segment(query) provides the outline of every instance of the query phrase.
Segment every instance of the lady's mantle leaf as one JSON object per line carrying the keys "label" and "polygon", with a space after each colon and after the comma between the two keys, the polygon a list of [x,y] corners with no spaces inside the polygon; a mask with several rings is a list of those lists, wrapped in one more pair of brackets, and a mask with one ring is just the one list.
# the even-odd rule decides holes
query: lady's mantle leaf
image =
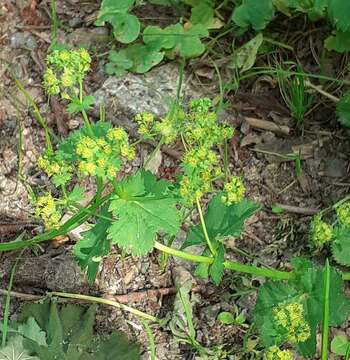
{"label": "lady's mantle leaf", "polygon": [[328,9],[328,14],[334,26],[335,25],[338,31],[346,32],[350,31],[350,24],[349,20],[350,12],[350,2],[346,0],[329,0]]}
{"label": "lady's mantle leaf", "polygon": [[263,30],[267,25],[274,17],[274,9],[273,5],[272,0],[258,0],[260,1],[252,0],[243,0],[242,5],[236,7],[232,15],[232,19],[236,24],[242,28],[246,28],[250,25],[257,31]]}
{"label": "lady's mantle leaf", "polygon": [[83,270],[87,268],[87,272],[88,278],[91,283],[96,279],[99,265],[103,257],[109,254],[111,241],[107,237],[107,230],[112,222],[107,218],[112,217],[108,211],[107,205],[101,209],[101,212],[96,224],[91,230],[83,233],[83,238],[75,244],[73,252],[78,263]]}
{"label": "lady's mantle leaf", "polygon": [[111,202],[109,209],[116,218],[108,230],[108,239],[133,255],[139,256],[144,255],[153,249],[154,243],[157,233],[164,232],[172,235],[176,235],[181,225],[180,214],[176,207],[177,202],[167,190],[164,186],[164,181],[158,182],[155,177],[148,172],[140,171],[135,175],[130,177],[121,183],[117,191],[118,195],[114,196]]}
{"label": "lady's mantle leaf", "polygon": [[5,347],[1,348],[0,349],[0,359],[9,360],[39,360],[39,357],[34,356],[30,356],[30,352],[28,352],[28,350],[23,347],[23,340],[22,336],[18,335],[18,336],[11,338],[10,340]]}
{"label": "lady's mantle leaf", "polygon": [[337,52],[342,53],[350,51],[350,31],[346,32],[336,31],[334,35],[329,36],[325,41],[325,46],[328,50],[332,50]]}
{"label": "lady's mantle leaf", "polygon": [[341,226],[343,227],[339,227],[334,230],[334,239],[332,242],[332,250],[333,256],[338,263],[342,265],[349,266],[350,266],[350,227],[348,226]]}
{"label": "lady's mantle leaf", "polygon": [[339,122],[343,125],[349,128],[350,128],[350,91],[347,91],[339,101],[337,104],[336,111],[338,119]]}
{"label": "lady's mantle leaf", "polygon": [[[307,270],[304,274],[286,283],[273,281],[269,281],[260,288],[258,297],[254,313],[254,320],[261,333],[261,338],[265,346],[280,345],[284,340],[275,324],[273,309],[279,304],[296,302],[303,305],[305,321],[309,324],[311,332],[310,338],[304,342],[296,344],[298,351],[302,356],[312,357],[316,349],[316,329],[322,320],[323,314],[323,273],[321,269],[313,268]],[[341,276],[338,272],[331,270],[330,279],[330,326],[337,326],[342,324],[346,319],[350,312],[349,301],[344,297],[343,286],[343,282]]]}
{"label": "lady's mantle leaf", "polygon": [[[255,213],[260,207],[259,205],[249,200],[245,199],[239,203],[228,206],[221,201],[222,193],[219,193],[213,198],[209,204],[208,209],[204,217],[209,237],[212,241],[219,237],[225,237],[232,236],[237,237],[241,234],[245,221]],[[192,226],[185,241],[182,246],[182,249],[192,245],[197,245],[204,244],[205,240],[203,235],[201,225]]]}
{"label": "lady's mantle leaf", "polygon": [[133,15],[127,13],[128,11],[133,5],[135,1],[133,0],[103,0],[102,2],[100,11],[97,19],[95,23],[98,26],[103,26],[105,22],[109,22],[113,27],[113,34],[117,40],[123,43],[130,43],[134,41],[138,36],[140,31],[140,23],[137,17]]}

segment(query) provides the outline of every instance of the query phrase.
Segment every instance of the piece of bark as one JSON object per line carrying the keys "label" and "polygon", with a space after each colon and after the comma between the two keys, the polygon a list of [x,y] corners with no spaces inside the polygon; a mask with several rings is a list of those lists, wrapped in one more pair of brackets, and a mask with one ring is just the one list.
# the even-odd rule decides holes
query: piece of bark
{"label": "piece of bark", "polygon": [[290,133],[290,129],[288,126],[284,125],[279,125],[270,121],[249,117],[244,117],[245,121],[253,128],[269,131],[282,135],[287,135]]}

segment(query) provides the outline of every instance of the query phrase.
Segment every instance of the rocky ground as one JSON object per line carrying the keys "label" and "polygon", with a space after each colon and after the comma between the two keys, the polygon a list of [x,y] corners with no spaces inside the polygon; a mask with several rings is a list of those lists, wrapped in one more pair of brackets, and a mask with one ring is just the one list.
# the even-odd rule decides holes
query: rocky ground
{"label": "rocky ground", "polygon": [[[229,96],[222,118],[236,127],[236,133],[229,146],[230,165],[234,174],[243,174],[249,197],[262,205],[262,210],[249,220],[242,237],[232,242],[229,256],[233,259],[261,262],[272,267],[284,266],[293,255],[309,252],[307,244],[310,216],[322,208],[347,195],[349,191],[349,135],[335,123],[334,108],[321,101],[306,125],[304,135],[292,130],[294,125],[272,79],[266,78],[255,82],[249,81],[239,91]],[[50,186],[36,164],[43,147],[44,135],[24,97],[14,83],[14,76],[19,80],[38,105],[41,112],[57,136],[64,136],[80,125],[81,119],[66,117],[60,103],[48,103],[41,84],[47,49],[50,43],[49,1],[2,0],[0,6],[0,241],[14,240],[23,230],[28,237],[43,230],[41,225],[32,217],[27,185],[37,188]],[[161,317],[173,309],[174,282],[189,276],[194,266],[173,258],[165,270],[160,267],[159,257],[156,253],[143,258],[122,257],[116,250],[104,261],[96,283],[90,286],[69,252],[73,244],[72,240],[57,248],[54,243],[44,244],[34,252],[28,250],[23,253],[15,274],[13,289],[19,292],[39,295],[54,290],[109,296],[127,295],[128,304]],[[136,112],[150,111],[160,116],[166,112],[169,99],[175,95],[179,67],[174,63],[162,64],[145,75],[128,74],[124,79],[108,78],[103,71],[103,60],[94,56],[93,72],[89,76],[85,90],[95,95],[99,102],[105,104],[109,120],[128,129],[132,135],[134,126],[131,120]],[[223,327],[215,320],[219,311],[243,311],[249,320],[254,305],[255,289],[262,280],[227,272],[220,288],[193,278],[199,300],[194,313],[198,339],[203,346],[211,347],[223,345],[237,354],[232,359],[257,359],[261,355],[252,348],[249,355],[241,351],[246,328],[232,325]],[[85,0],[83,5],[75,0],[57,0],[58,14],[62,22],[59,32],[59,41],[73,46],[86,45],[96,55],[109,48],[108,29],[93,27],[93,21],[99,6],[96,2]],[[183,92],[184,100],[201,96],[217,97],[218,92],[215,71],[207,66],[204,60],[197,60],[186,68]],[[148,359],[146,335],[134,317],[121,311],[100,306],[96,326],[103,331],[121,330],[143,345],[143,358]],[[154,329],[158,359],[194,359],[193,351],[188,347],[179,344],[170,332]],[[173,148],[158,155],[151,165],[161,178],[176,170],[177,158],[182,148]],[[18,253],[1,253],[0,258],[0,288],[6,288],[11,270]],[[139,166],[142,158],[153,149],[151,145],[142,145],[139,149],[139,156],[125,172],[131,172]],[[277,130],[256,129],[250,118],[268,120],[277,124]],[[296,177],[295,162],[274,154],[300,154],[302,170],[300,176]],[[12,298],[12,311],[13,317],[24,298]],[[275,214],[270,209],[275,203],[285,210],[282,214]],[[236,296],[244,289],[252,290],[247,296]],[[97,107],[90,115],[96,115]],[[340,331],[350,332],[346,327]],[[0,297],[0,306],[4,299]]]}

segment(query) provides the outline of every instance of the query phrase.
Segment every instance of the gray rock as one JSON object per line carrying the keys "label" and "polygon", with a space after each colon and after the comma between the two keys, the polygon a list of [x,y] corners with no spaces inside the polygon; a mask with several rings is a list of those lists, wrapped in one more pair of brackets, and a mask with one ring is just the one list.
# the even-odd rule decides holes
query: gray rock
{"label": "gray rock", "polygon": [[347,168],[347,161],[337,158],[326,158],[324,161],[324,175],[328,177],[335,178],[340,178],[346,176]]}
{"label": "gray rock", "polygon": [[36,49],[38,45],[36,39],[31,35],[25,32],[16,32],[10,37],[10,41],[11,47],[16,48],[27,48],[30,50],[34,50]]}
{"label": "gray rock", "polygon": [[[142,112],[150,112],[159,117],[164,116],[167,112],[171,103],[171,100],[176,98],[177,85],[178,79],[178,65],[171,63],[155,68],[144,75],[129,73],[123,78],[109,77],[104,83],[100,89],[93,94],[96,99],[96,110],[98,110],[101,103],[105,106],[109,119],[119,125],[124,125],[128,127],[132,127],[131,120],[135,114]],[[191,98],[195,98],[202,95],[192,86],[184,81],[182,89],[182,95],[186,101]]]}

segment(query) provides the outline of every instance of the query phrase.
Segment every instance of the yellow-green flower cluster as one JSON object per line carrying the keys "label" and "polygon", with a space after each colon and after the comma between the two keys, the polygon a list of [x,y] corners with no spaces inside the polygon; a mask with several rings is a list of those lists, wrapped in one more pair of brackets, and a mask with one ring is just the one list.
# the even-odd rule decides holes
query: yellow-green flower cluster
{"label": "yellow-green flower cluster", "polygon": [[341,224],[341,225],[350,226],[350,201],[346,201],[346,202],[342,204],[336,208],[336,212],[338,217],[338,219]]}
{"label": "yellow-green flower cluster", "polygon": [[146,138],[151,137],[152,129],[154,125],[155,121],[155,119],[154,115],[148,112],[144,112],[140,113],[135,116],[135,120],[138,124],[139,125],[138,132],[142,137]]}
{"label": "yellow-green flower cluster", "polygon": [[269,348],[265,355],[265,360],[293,360],[293,356],[291,352],[288,350],[282,350],[276,346],[273,346]]}
{"label": "yellow-green flower cluster", "polygon": [[47,56],[47,65],[48,67],[44,75],[44,86],[50,95],[57,95],[61,92],[62,97],[70,99],[70,93],[73,94],[77,92],[76,86],[82,82],[86,74],[90,68],[91,58],[89,54],[85,49],[82,48],[77,50],[55,50]]}
{"label": "yellow-green flower cluster", "polygon": [[39,197],[36,201],[36,205],[35,216],[42,219],[44,223],[46,229],[51,229],[58,228],[60,224],[61,214],[57,209],[55,201],[51,194],[47,193],[46,195]]}
{"label": "yellow-green flower cluster", "polygon": [[294,302],[296,303],[284,303],[280,304],[273,309],[274,320],[278,326],[282,327],[286,335],[286,340],[294,344],[304,342],[310,337],[311,333],[309,324],[305,321],[304,316],[304,309],[302,304]]}
{"label": "yellow-green flower cluster", "polygon": [[171,143],[171,142],[175,141],[179,133],[177,126],[178,125],[172,116],[167,116],[159,122],[156,123],[154,127],[154,131],[158,134],[164,139],[164,143],[167,144]]}
{"label": "yellow-green flower cluster", "polygon": [[318,248],[322,248],[324,245],[332,240],[333,233],[333,229],[331,225],[323,221],[321,216],[320,214],[316,214],[313,219],[311,223],[311,240],[315,247]]}
{"label": "yellow-green flower cluster", "polygon": [[38,164],[39,168],[43,170],[50,178],[51,176],[53,181],[56,186],[64,185],[70,181],[72,177],[72,167],[62,160],[59,160],[54,157],[45,154],[40,156],[38,160]]}
{"label": "yellow-green flower cluster", "polygon": [[189,151],[185,154],[182,162],[182,166],[184,170],[184,175],[180,181],[180,195],[185,199],[185,203],[192,204],[198,199],[200,199],[204,194],[209,192],[212,186],[211,184],[213,179],[221,175],[222,171],[220,166],[217,166],[219,162],[217,153],[206,147],[198,147],[200,148],[195,148]]}
{"label": "yellow-green flower cluster", "polygon": [[222,197],[222,201],[228,205],[230,205],[238,203],[242,201],[244,197],[245,193],[245,187],[243,182],[241,178],[236,176],[233,176],[230,182],[226,183],[224,186],[224,194]]}
{"label": "yellow-green flower cluster", "polygon": [[101,137],[96,139],[86,136],[82,136],[77,143],[75,151],[79,158],[78,163],[78,168],[83,175],[90,176],[105,177],[109,179],[113,179],[119,170],[121,162],[118,157],[123,157],[130,161],[135,158],[135,149],[129,144],[127,132],[121,128],[110,128],[105,137]]}

